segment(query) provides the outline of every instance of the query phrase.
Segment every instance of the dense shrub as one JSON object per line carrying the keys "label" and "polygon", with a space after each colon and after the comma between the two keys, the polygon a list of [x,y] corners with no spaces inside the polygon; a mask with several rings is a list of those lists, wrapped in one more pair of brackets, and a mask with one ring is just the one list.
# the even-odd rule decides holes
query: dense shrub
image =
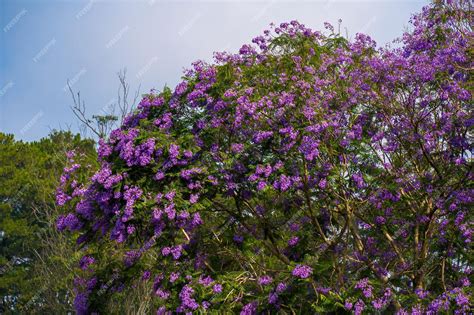
{"label": "dense shrub", "polygon": [[213,310],[250,314],[271,312],[304,313],[381,311],[419,314],[446,311],[469,312],[472,218],[473,187],[472,158],[472,39],[467,1],[432,5],[412,18],[412,31],[405,33],[395,48],[379,49],[371,38],[359,33],[352,42],[342,37],[327,23],[325,34],[316,32],[295,21],[275,26],[240,49],[238,54],[216,53],[214,65],[196,61],[174,90],[153,91],[144,97],[136,111],[99,146],[100,170],[86,182],[72,180],[79,163],[67,168],[58,192],[58,203],[75,209],[57,220],[58,229],[76,231],[84,257],[81,262],[83,276],[76,279],[76,308],[79,313],[104,312],[115,296],[126,295],[139,286],[148,286],[144,294],[148,311],[203,312]]}

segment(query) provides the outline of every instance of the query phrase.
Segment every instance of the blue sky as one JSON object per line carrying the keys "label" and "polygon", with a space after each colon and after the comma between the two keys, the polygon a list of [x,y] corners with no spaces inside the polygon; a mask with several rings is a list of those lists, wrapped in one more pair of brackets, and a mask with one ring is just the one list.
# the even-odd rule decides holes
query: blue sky
{"label": "blue sky", "polygon": [[178,82],[184,69],[197,59],[211,61],[213,51],[237,51],[242,45],[261,33],[272,22],[278,23],[295,19],[314,29],[322,29],[325,21],[335,24],[340,17],[350,38],[358,32],[367,33],[375,39],[379,45],[384,45],[402,34],[412,13],[417,12],[429,1],[413,0],[346,1],[331,0],[313,1],[224,1],[168,1],[158,0],[130,1],[71,0],[67,1],[37,0],[0,0],[0,132],[13,133],[17,139],[36,140],[47,135],[52,129],[64,129],[79,130],[79,123],[74,117],[69,106],[73,103],[65,82],[69,79],[74,90],[80,91],[90,115],[99,113],[116,99],[118,84],[116,73],[126,67],[131,90],[136,90],[141,84],[140,93],[146,93],[152,88],[160,90],[165,84],[172,87]]}

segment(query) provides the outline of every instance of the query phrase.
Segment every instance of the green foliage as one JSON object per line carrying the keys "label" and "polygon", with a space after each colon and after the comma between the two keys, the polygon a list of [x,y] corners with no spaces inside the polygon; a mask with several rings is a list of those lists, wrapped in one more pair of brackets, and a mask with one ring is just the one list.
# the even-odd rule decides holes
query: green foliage
{"label": "green foliage", "polygon": [[[0,313],[27,313],[51,311],[51,312],[70,309],[72,273],[66,272],[66,266],[72,267],[72,261],[77,261],[78,257],[73,251],[74,247],[72,239],[65,235],[55,235],[55,239],[51,237],[54,232],[54,221],[57,210],[54,203],[54,195],[60,176],[67,161],[65,154],[68,150],[74,149],[85,153],[89,163],[94,164],[96,159],[94,144],[91,140],[82,140],[78,135],[74,135],[69,132],[54,132],[48,137],[36,142],[27,143],[15,140],[13,136],[0,133],[0,294],[2,298],[0,305]],[[44,268],[47,263],[54,274],[49,274]]]}

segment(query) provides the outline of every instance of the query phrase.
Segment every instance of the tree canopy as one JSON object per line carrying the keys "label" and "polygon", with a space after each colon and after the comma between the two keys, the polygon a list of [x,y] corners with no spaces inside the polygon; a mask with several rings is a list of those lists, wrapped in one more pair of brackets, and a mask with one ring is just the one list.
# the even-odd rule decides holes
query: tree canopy
{"label": "tree canopy", "polygon": [[412,29],[404,34],[395,47],[378,48],[369,36],[358,33],[353,41],[342,37],[327,23],[325,32],[314,31],[295,21],[274,25],[235,54],[215,53],[215,63],[195,62],[174,90],[152,91],[143,98],[135,111],[98,148],[100,168],[91,178],[74,176],[82,169],[81,157],[70,153],[70,165],[62,175],[56,201],[67,212],[56,220],[58,229],[73,232],[82,250],[80,277],[75,278],[75,309],[80,314],[118,309],[115,298],[128,298],[131,292],[140,292],[142,299],[134,311],[166,313],[219,311],[246,314],[267,313],[382,312],[404,314],[448,312],[467,313],[470,307],[470,294],[473,182],[472,39],[469,2],[433,3],[411,19]]}

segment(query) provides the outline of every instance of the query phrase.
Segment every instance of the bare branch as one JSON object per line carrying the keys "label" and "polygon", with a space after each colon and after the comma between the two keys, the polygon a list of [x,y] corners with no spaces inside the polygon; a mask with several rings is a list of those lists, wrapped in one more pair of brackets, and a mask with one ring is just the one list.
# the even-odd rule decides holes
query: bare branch
{"label": "bare branch", "polygon": [[[126,69],[118,71],[117,75],[119,80],[118,96],[117,103],[112,104],[106,108],[102,109],[102,113],[97,115],[93,115],[89,118],[86,112],[86,107],[85,102],[81,98],[80,92],[75,93],[72,88],[68,80],[67,85],[72,96],[73,104],[71,107],[73,113],[82,124],[81,129],[81,133],[85,134],[88,129],[90,131],[101,140],[107,137],[107,136],[114,127],[117,127],[117,123],[123,124],[124,120],[135,108],[136,103],[140,95],[139,88],[135,92],[133,98],[129,101],[130,86],[127,82],[126,77]],[[115,115],[117,105],[119,110],[119,114]]]}

